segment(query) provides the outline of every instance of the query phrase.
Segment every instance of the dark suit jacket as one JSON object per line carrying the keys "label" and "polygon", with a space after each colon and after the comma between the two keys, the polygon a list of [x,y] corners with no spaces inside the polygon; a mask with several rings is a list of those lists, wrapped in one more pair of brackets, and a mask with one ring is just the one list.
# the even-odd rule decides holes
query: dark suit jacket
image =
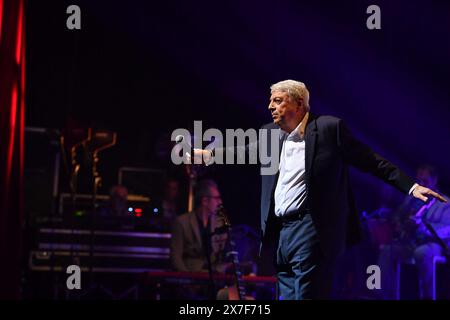
{"label": "dark suit jacket", "polygon": [[[380,178],[403,192],[407,193],[414,183],[413,179],[406,175],[394,165],[374,152],[368,147],[353,137],[342,120],[331,116],[315,116],[310,113],[305,131],[305,157],[307,196],[307,208],[311,213],[319,238],[324,253],[329,256],[336,256],[343,252],[347,244],[356,243],[359,239],[359,220],[349,181],[348,166],[350,165]],[[274,217],[274,193],[278,177],[278,172],[273,175],[261,175],[262,180],[261,191],[261,228],[263,242],[273,242],[273,239],[268,239],[267,234],[277,234],[279,225]],[[262,126],[262,130],[268,130],[268,136],[271,132],[270,129],[279,129],[273,133],[280,134],[279,127],[273,123]],[[270,146],[266,147],[270,152],[276,152],[279,157],[281,151],[283,136],[281,136],[279,150],[270,150]],[[253,146],[247,145],[247,151]]]}

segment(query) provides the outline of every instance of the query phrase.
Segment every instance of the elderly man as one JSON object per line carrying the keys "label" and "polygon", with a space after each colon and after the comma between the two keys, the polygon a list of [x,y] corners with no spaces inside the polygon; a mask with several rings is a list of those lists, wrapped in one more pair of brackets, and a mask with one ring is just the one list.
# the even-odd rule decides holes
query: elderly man
{"label": "elderly man", "polygon": [[[446,200],[433,191],[416,183],[394,165],[374,152],[368,147],[353,137],[342,120],[331,116],[317,116],[310,113],[309,92],[302,82],[287,80],[272,85],[268,108],[273,118],[273,123],[263,126],[269,135],[274,134],[279,135],[280,146],[278,154],[271,156],[279,156],[279,171],[272,175],[262,175],[261,212],[261,224],[263,245],[277,241],[276,265],[280,299],[325,299],[330,298],[333,273],[337,257],[343,252],[347,244],[358,241],[359,222],[349,182],[348,167],[350,165],[376,176],[399,190],[423,201],[427,201],[429,197],[435,197],[442,201]],[[212,158],[220,153],[229,152],[229,149],[204,150],[194,149],[194,157],[202,158],[205,163],[210,163]],[[276,234],[276,241],[267,235]]]}

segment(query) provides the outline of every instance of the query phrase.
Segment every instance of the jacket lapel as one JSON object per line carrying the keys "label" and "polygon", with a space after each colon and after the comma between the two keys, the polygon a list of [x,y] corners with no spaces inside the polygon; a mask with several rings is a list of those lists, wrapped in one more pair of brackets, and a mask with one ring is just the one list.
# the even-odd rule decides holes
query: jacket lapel
{"label": "jacket lapel", "polygon": [[202,244],[199,227],[197,219],[196,214],[195,212],[192,212],[190,219],[191,228],[193,231],[194,235],[196,239],[202,248]]}
{"label": "jacket lapel", "polygon": [[278,129],[279,135],[279,141],[278,160],[278,167],[275,175],[272,176],[272,182],[271,193],[273,194],[274,191],[278,180],[279,174],[279,163],[281,160],[281,155],[283,144],[287,134],[283,131],[280,129]]}
{"label": "jacket lapel", "polygon": [[286,137],[286,133],[280,129],[278,129],[279,131],[279,152],[278,154],[280,160],[281,158],[281,154],[284,141]]}

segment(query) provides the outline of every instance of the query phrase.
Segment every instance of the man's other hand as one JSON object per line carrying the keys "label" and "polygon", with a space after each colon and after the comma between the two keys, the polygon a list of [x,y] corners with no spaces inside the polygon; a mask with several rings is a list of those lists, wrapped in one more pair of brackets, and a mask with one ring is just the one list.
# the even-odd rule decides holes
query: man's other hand
{"label": "man's other hand", "polygon": [[417,185],[414,189],[412,193],[412,195],[416,198],[421,200],[425,202],[428,201],[429,197],[433,197],[437,199],[442,202],[447,203],[447,201],[444,197],[430,189],[422,186],[421,185]]}

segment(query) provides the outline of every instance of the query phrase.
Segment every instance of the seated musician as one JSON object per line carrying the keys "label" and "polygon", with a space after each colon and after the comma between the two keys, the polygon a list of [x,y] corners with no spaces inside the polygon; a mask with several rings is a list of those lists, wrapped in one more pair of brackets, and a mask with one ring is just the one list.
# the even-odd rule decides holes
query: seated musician
{"label": "seated musician", "polygon": [[[398,223],[396,227],[397,235],[395,240],[389,245],[384,246],[380,249],[379,264],[382,271],[382,289],[384,292],[384,298],[389,299],[395,298],[393,293],[399,288],[395,288],[396,278],[397,264],[412,259],[418,268],[420,294],[422,299],[431,299],[433,295],[433,261],[434,257],[444,255],[444,250],[442,246],[426,227],[422,220],[428,222],[445,244],[449,244],[450,236],[450,204],[429,199],[425,205],[423,202],[408,196],[400,207],[396,210],[396,214]],[[418,168],[416,178],[419,184],[437,191],[438,175],[436,171],[432,166],[424,165]],[[448,196],[443,196],[448,200]]]}
{"label": "seated musician", "polygon": [[183,272],[197,272],[208,271],[209,264],[213,272],[224,272],[226,267],[230,264],[225,263],[225,253],[224,249],[227,241],[227,233],[215,233],[215,230],[223,226],[223,219],[217,216],[216,212],[218,208],[222,203],[221,196],[217,184],[212,180],[203,180],[198,183],[194,195],[194,211],[183,214],[177,217],[174,222],[172,228],[171,249],[170,256],[173,269]]}

